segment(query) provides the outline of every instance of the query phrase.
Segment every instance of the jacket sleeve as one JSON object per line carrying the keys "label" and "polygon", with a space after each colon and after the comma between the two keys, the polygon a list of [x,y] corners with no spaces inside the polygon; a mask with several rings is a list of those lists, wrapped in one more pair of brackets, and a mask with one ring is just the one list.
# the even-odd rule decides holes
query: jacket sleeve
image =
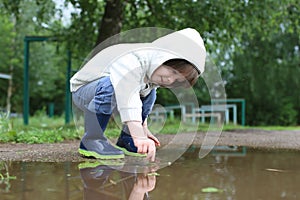
{"label": "jacket sleeve", "polygon": [[143,84],[144,75],[145,73],[143,69],[143,63],[139,60],[137,56],[133,54],[127,54],[119,58],[112,62],[110,69],[110,77],[114,88],[117,105],[118,110],[120,114],[122,122],[133,121],[142,121],[142,103],[140,97],[140,91]]}

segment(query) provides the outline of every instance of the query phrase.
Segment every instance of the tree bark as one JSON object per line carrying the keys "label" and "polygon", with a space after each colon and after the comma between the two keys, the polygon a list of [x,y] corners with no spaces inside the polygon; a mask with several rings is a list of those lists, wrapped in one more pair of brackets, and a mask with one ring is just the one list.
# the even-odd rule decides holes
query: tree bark
{"label": "tree bark", "polygon": [[[14,85],[13,81],[14,63],[11,63],[9,67],[9,71],[10,79],[8,81],[7,95],[6,102],[6,112],[7,112],[9,116],[11,112],[11,100],[13,89],[13,85]],[[17,48],[16,45],[16,37],[13,37],[12,42],[12,46],[11,46],[13,54],[15,54]],[[14,26],[13,30],[16,34],[16,20],[14,17],[13,22]],[[12,60],[13,58],[14,57],[9,58]]]}

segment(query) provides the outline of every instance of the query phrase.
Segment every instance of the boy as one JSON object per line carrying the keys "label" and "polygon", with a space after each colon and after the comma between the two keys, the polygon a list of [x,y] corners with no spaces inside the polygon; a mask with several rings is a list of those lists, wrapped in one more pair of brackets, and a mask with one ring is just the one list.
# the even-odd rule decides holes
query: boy
{"label": "boy", "polygon": [[[200,74],[204,72],[204,67],[206,52],[203,41],[199,33],[195,29],[187,28],[182,30],[169,34],[149,43],[118,44],[104,49],[97,54],[83,66],[83,68],[74,75],[71,80],[71,90],[74,104],[84,112],[85,124],[85,133],[80,144],[79,153],[85,156],[90,156],[102,159],[112,159],[123,158],[124,154],[129,155],[142,156],[147,154],[149,159],[155,160],[156,146],[160,145],[158,139],[147,129],[147,117],[150,113],[154,104],[156,97],[156,88],[161,87],[171,88],[178,87],[190,87],[195,84]],[[115,107],[117,107],[123,124],[124,124],[116,146],[111,144],[104,135],[105,129]],[[100,70],[99,66],[105,66],[105,70]]]}

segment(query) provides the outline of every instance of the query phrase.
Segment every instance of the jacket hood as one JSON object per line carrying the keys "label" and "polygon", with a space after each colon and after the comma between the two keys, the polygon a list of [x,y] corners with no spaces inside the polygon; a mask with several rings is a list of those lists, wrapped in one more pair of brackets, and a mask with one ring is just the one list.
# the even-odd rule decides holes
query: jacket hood
{"label": "jacket hood", "polygon": [[194,29],[190,28],[188,28],[178,31],[172,33],[157,39],[151,43],[153,46],[162,50],[168,51],[168,52],[178,56],[177,58],[184,59],[193,64],[199,73],[200,74],[204,72],[205,61],[206,57],[206,51],[203,40],[198,32]]}

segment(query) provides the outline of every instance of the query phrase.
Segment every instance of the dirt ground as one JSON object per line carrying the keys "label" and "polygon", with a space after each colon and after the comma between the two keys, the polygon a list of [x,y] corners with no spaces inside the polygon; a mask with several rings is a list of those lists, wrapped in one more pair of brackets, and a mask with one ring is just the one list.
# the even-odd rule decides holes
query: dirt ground
{"label": "dirt ground", "polygon": [[[87,159],[80,156],[77,152],[80,141],[65,141],[67,142],[52,144],[14,144],[10,143],[0,144],[0,161],[21,161],[30,162],[34,161],[45,162],[64,162],[68,161],[75,162],[83,161]],[[236,131],[223,131],[218,141],[217,145],[224,145],[243,146],[255,148],[276,149],[295,150],[300,151],[300,130],[286,131],[275,131],[253,130],[240,130]],[[204,139],[205,133],[198,132],[193,141],[193,145],[200,147]],[[168,143],[175,135],[157,135],[162,145],[168,144]],[[190,133],[185,133],[187,138]]]}

